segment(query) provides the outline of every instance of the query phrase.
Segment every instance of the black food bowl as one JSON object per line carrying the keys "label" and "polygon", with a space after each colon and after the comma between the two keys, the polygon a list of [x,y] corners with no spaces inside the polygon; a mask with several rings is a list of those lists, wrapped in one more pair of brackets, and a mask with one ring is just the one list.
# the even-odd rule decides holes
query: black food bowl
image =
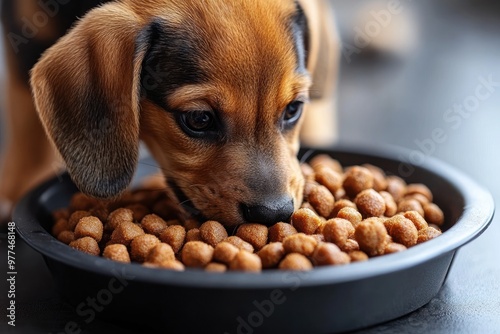
{"label": "black food bowl", "polygon": [[[425,183],[434,194],[434,202],[441,207],[446,217],[445,232],[437,238],[399,253],[373,258],[365,262],[318,268],[308,272],[287,272],[272,270],[256,274],[230,272],[222,274],[208,273],[194,269],[183,272],[146,268],[136,264],[123,264],[79,252],[58,241],[49,233],[52,223],[50,213],[54,210],[68,205],[70,197],[77,190],[68,176],[47,182],[34,190],[21,200],[13,214],[21,238],[43,256],[63,297],[75,307],[75,311],[85,322],[98,315],[119,323],[144,326],[144,332],[153,329],[170,332],[271,333],[328,333],[349,331],[388,321],[409,313],[428,303],[443,286],[457,250],[478,236],[488,227],[494,213],[494,204],[490,194],[464,174],[445,164],[429,158],[422,165],[414,166],[400,159],[410,153],[392,149],[379,154],[372,151],[335,149],[328,151],[307,151],[302,153],[311,156],[321,153],[330,154],[345,166],[369,163],[380,167],[388,173],[401,176],[409,183]],[[138,172],[144,174],[147,167],[141,163]]]}

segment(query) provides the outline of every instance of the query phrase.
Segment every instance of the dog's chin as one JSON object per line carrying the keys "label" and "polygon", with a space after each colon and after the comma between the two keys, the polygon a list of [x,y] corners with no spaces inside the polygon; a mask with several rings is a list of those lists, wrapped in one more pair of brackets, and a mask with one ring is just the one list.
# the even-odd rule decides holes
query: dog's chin
{"label": "dog's chin", "polygon": [[[201,222],[209,220],[217,221],[228,228],[247,223],[256,223],[257,221],[246,219],[244,210],[240,201],[234,198],[217,199],[217,200],[196,196],[190,196],[184,192],[180,186],[175,181],[169,180],[168,185],[173,194],[176,198],[180,206],[184,218],[194,218]],[[293,196],[289,196],[293,203],[293,210],[290,210],[290,216],[298,204],[298,199]],[[278,222],[273,220],[258,222],[267,225],[271,225]],[[278,221],[288,221],[290,217]]]}

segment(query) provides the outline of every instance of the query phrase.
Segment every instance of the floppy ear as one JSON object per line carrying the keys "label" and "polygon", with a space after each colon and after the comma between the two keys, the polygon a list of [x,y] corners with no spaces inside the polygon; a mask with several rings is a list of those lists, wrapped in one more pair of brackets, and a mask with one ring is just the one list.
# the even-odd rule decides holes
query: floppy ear
{"label": "floppy ear", "polygon": [[85,193],[96,197],[105,198],[117,195],[128,186],[133,176],[138,159],[139,143],[139,119],[140,75],[142,60],[148,48],[147,28],[143,29],[138,16],[122,5],[116,2],[92,10],[67,34],[45,53],[32,71],[31,82],[35,104],[41,120],[49,137],[65,161],[69,173],[77,186]]}

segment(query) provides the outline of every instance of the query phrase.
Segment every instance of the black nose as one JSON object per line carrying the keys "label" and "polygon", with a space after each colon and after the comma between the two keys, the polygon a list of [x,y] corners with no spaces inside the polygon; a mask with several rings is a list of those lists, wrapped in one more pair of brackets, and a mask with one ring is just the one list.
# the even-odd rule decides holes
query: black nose
{"label": "black nose", "polygon": [[246,221],[251,222],[264,224],[270,226],[278,222],[285,222],[289,220],[294,210],[294,206],[293,199],[288,196],[282,196],[280,197],[273,198],[260,202],[262,203],[255,203],[251,205],[241,204],[243,215]]}

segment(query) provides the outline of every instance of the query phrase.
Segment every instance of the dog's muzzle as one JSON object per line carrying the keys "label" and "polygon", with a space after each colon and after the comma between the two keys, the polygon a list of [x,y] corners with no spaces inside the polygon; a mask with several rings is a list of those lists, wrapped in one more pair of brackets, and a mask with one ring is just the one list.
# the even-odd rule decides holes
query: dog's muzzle
{"label": "dog's muzzle", "polygon": [[250,205],[242,203],[241,208],[244,219],[249,222],[265,224],[265,225],[270,226],[278,222],[287,222],[293,213],[294,209],[294,203],[292,198],[288,196],[283,196],[275,198],[269,199],[260,203]]}

